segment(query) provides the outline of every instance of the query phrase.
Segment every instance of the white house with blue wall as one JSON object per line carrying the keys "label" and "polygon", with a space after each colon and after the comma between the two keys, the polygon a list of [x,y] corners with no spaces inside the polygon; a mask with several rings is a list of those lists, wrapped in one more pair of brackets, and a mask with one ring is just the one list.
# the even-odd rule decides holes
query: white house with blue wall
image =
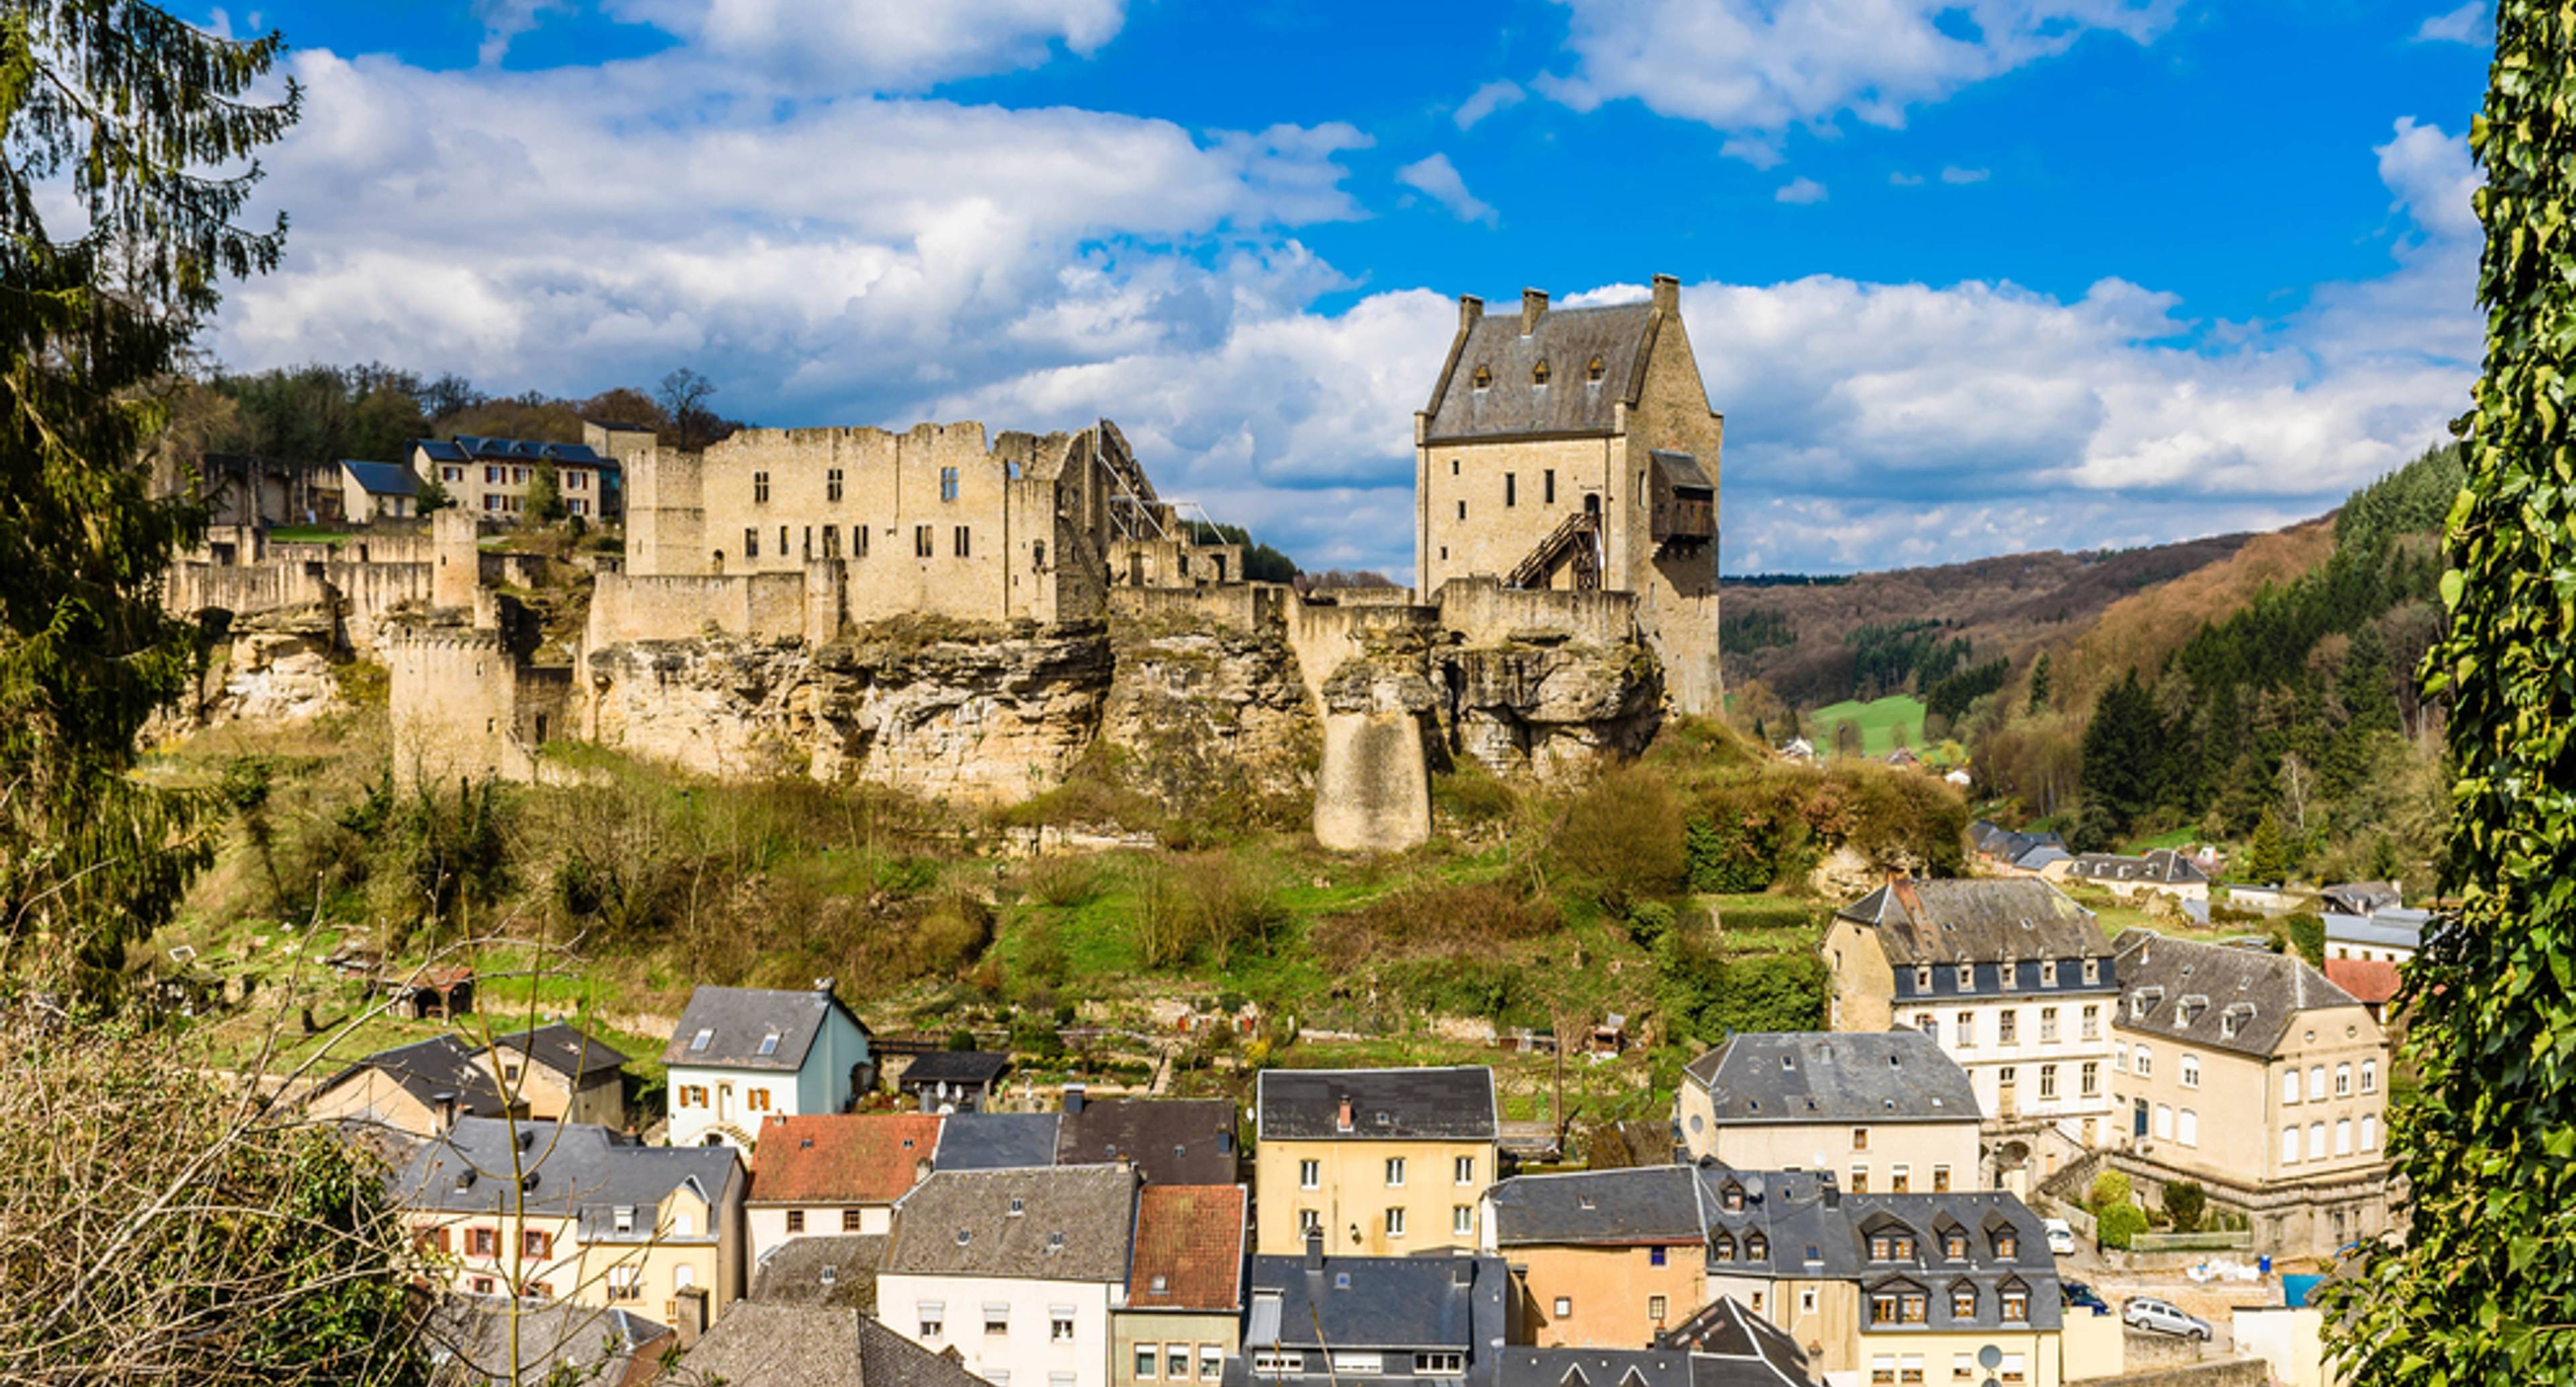
{"label": "white house with blue wall", "polygon": [[666,1049],[668,1140],[673,1146],[724,1144],[748,1151],[766,1117],[845,1112],[858,1094],[874,1086],[876,1071],[871,1032],[834,994],[830,978],[805,991],[700,986],[695,989]]}

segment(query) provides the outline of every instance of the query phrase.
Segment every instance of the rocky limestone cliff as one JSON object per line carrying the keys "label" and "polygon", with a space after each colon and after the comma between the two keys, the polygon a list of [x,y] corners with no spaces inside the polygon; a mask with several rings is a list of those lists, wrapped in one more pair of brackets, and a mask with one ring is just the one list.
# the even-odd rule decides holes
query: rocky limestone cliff
{"label": "rocky limestone cliff", "polygon": [[1589,774],[1607,760],[1637,755],[1652,738],[1661,721],[1662,668],[1643,643],[1612,646],[1517,643],[1501,647],[1439,648],[1430,655],[1433,681],[1448,692],[1439,705],[1445,730],[1456,753],[1502,776],[1528,775],[1550,783]]}
{"label": "rocky limestone cliff", "polygon": [[239,617],[206,644],[206,665],[191,699],[158,712],[141,734],[147,742],[235,722],[282,725],[303,723],[348,707],[334,669],[341,629],[335,612],[325,603],[309,603]]}
{"label": "rocky limestone cliff", "polygon": [[1313,789],[1319,734],[1314,709],[1299,678],[1296,660],[1274,625],[1244,631],[1213,624],[1195,627],[1166,622],[1112,621],[1116,665],[1102,731],[1104,740],[1134,752],[1139,786],[1174,810],[1203,795],[1241,788],[1259,796],[1305,795]]}
{"label": "rocky limestone cliff", "polygon": [[1055,785],[1096,735],[1113,667],[1106,632],[1098,625],[925,636],[916,632],[880,632],[809,649],[802,642],[722,638],[624,643],[591,654],[587,662],[590,707],[584,733],[606,747],[718,777],[806,774],[823,779],[864,779],[934,796],[980,803],[1012,803]]}

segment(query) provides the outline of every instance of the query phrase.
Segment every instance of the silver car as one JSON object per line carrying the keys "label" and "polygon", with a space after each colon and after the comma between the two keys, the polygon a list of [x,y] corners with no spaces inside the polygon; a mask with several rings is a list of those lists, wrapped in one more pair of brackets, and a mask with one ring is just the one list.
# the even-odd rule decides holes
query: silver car
{"label": "silver car", "polygon": [[2132,1297],[2123,1304],[2122,1320],[2127,1326],[2198,1339],[2206,1343],[2213,1336],[2213,1328],[2209,1323],[2185,1312],[2168,1302],[2148,1297]]}

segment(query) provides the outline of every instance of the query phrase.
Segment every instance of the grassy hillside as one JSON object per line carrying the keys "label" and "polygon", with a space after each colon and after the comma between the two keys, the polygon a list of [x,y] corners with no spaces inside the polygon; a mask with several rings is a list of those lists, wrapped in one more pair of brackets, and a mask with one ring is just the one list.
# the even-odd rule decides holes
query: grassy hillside
{"label": "grassy hillside", "polygon": [[1925,704],[1918,698],[1900,693],[1864,703],[1848,700],[1817,709],[1806,717],[1807,734],[1820,753],[1833,754],[1839,747],[1837,727],[1846,722],[1856,725],[1861,737],[1860,755],[1882,757],[1901,747],[1921,749],[1926,745],[1924,731]]}

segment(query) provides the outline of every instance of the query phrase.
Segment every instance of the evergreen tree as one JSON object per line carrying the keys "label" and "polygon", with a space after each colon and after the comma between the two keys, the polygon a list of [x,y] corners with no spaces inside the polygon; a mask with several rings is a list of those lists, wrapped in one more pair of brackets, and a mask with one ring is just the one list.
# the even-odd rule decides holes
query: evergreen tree
{"label": "evergreen tree", "polygon": [[2114,834],[2125,831],[2151,807],[2151,793],[2163,734],[2152,698],[2131,668],[2121,681],[2103,692],[2085,729],[2078,780],[2087,803],[2103,816]]}
{"label": "evergreen tree", "polygon": [[2030,679],[2027,712],[2034,714],[2044,711],[2049,705],[2052,679],[2051,656],[2044,650],[2034,663]]}
{"label": "evergreen tree", "polygon": [[[206,850],[200,800],[140,785],[126,776],[142,722],[193,677],[194,630],[161,610],[160,583],[169,558],[201,532],[202,510],[184,499],[155,498],[140,459],[166,412],[181,348],[218,301],[218,279],[273,268],[283,248],[284,217],[263,231],[236,224],[260,172],[252,158],[295,120],[301,92],[290,80],[279,103],[257,100],[256,89],[282,50],[281,37],[228,41],[131,0],[13,0],[0,18],[0,289],[0,569],[0,962],[26,964],[91,993],[102,993],[122,968],[126,944],[165,922]],[[45,213],[68,202],[76,209],[59,235]]]}
{"label": "evergreen tree", "polygon": [[2251,881],[2268,884],[2286,881],[2291,873],[2291,857],[2283,827],[2276,813],[2268,808],[2262,812],[2247,851],[2246,872]]}
{"label": "evergreen tree", "polygon": [[557,470],[551,461],[541,459],[533,468],[525,500],[526,514],[530,521],[537,524],[553,524],[562,521],[568,513],[562,495]]}
{"label": "evergreen tree", "polygon": [[2564,474],[2576,437],[2565,388],[2576,367],[2576,282],[2564,270],[2576,230],[2576,25],[2559,4],[2500,0],[2487,101],[2468,138],[2485,180],[2473,199],[2486,233],[2479,292],[2488,325],[2485,365],[2465,427],[2467,484],[2450,509],[2440,593],[2450,624],[2425,661],[2426,695],[2450,700],[2446,734],[2455,777],[2445,886],[2462,900],[2458,918],[2427,934],[2398,1002],[2410,1015],[2404,1054],[2420,1085],[2392,1109],[2390,1152],[2412,1207],[2403,1245],[2384,1245],[2331,1298],[2324,1320],[2343,1375],[2357,1387],[2565,1382],[2576,1376],[2576,991],[2576,798],[2569,795],[2576,692],[2567,675],[2572,628],[2563,585],[2576,502]]}
{"label": "evergreen tree", "polygon": [[456,504],[441,479],[434,474],[420,480],[416,491],[415,500],[415,511],[422,516],[427,516]]}

